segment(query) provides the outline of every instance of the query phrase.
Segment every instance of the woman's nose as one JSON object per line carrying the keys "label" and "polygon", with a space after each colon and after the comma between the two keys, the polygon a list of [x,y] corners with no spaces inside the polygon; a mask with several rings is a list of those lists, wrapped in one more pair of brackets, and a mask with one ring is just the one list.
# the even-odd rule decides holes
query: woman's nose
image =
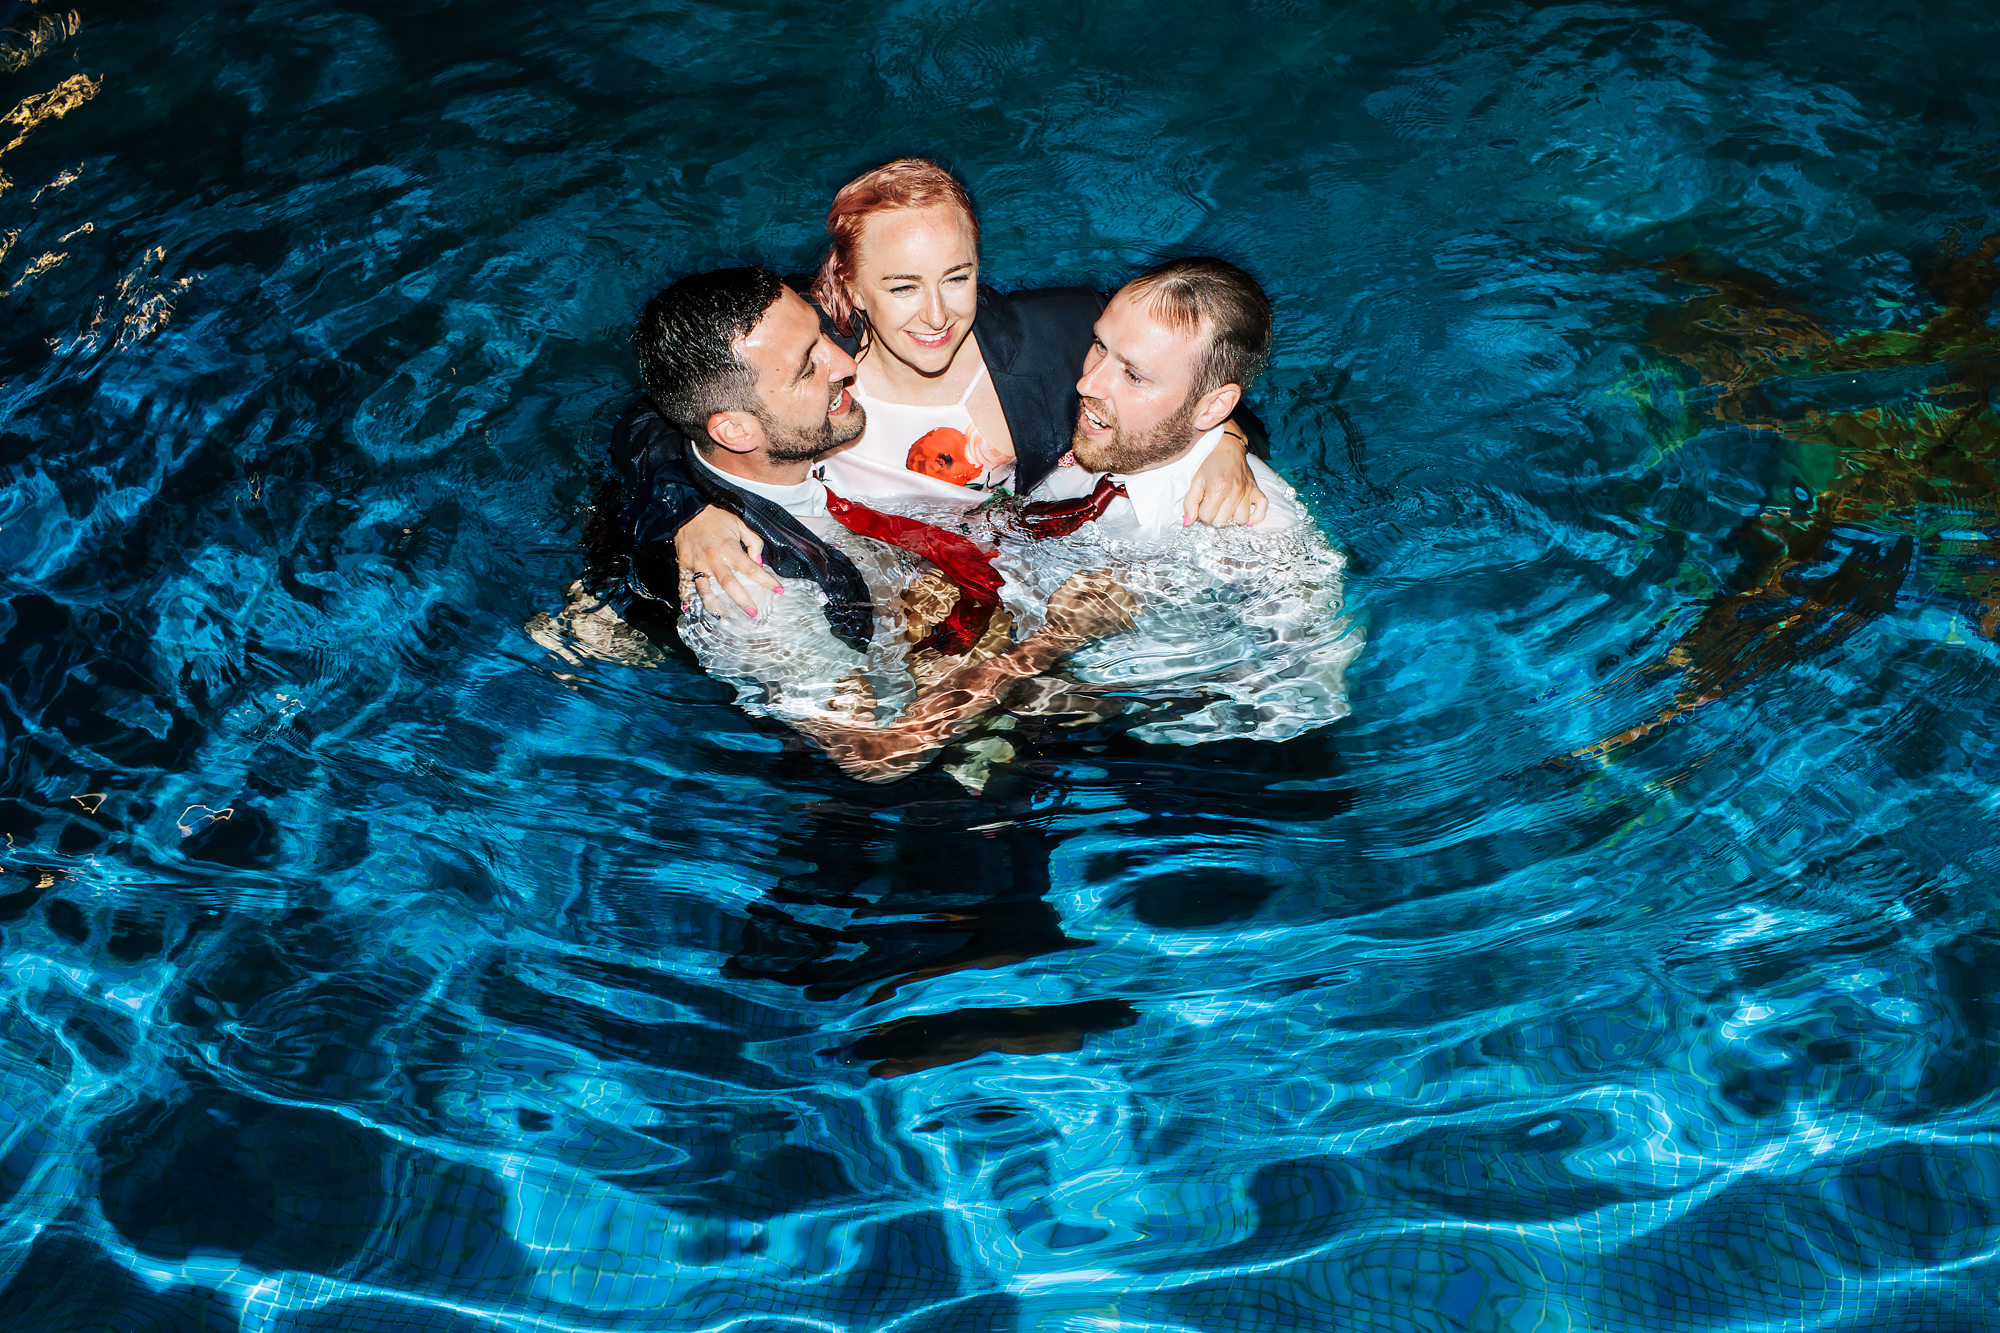
{"label": "woman's nose", "polygon": [[947,314],[941,290],[933,287],[928,293],[923,313],[933,329],[942,329],[947,321]]}

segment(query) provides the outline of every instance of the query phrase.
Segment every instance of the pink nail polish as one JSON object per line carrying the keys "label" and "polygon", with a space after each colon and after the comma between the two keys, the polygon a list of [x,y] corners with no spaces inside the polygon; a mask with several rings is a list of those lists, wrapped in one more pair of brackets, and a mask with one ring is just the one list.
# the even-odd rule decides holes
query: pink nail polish
{"label": "pink nail polish", "polygon": [[764,563],[762,556],[760,551],[755,557],[756,561],[761,567]]}
{"label": "pink nail polish", "polygon": [[754,608],[746,608],[746,615],[752,618],[757,617],[758,613]]}
{"label": "pink nail polish", "polygon": [[784,586],[781,585],[773,590],[774,595],[780,596],[785,595],[786,591]]}

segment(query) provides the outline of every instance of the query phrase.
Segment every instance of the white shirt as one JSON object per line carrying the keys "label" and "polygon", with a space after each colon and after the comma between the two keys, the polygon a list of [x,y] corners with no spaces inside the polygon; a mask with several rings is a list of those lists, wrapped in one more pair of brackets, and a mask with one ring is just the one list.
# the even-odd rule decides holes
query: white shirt
{"label": "white shirt", "polygon": [[[997,458],[972,419],[968,402],[988,379],[983,363],[956,403],[925,406],[899,403],[874,396],[858,376],[849,387],[853,396],[866,410],[866,429],[855,443],[827,457],[822,467],[840,495],[873,503],[908,499],[954,501],[967,508],[981,501],[998,485],[1012,480],[1016,460],[1010,455]],[[912,447],[941,428],[957,434],[954,447],[969,456],[964,461],[980,473],[965,485],[909,467]]]}
{"label": "white shirt", "polygon": [[[1063,499],[1087,496],[1104,475],[1125,486],[1127,494],[1115,500],[1096,524],[1108,537],[1154,539],[1182,529],[1183,503],[1196,474],[1222,440],[1222,425],[1207,431],[1179,460],[1154,468],[1130,474],[1100,474],[1073,464],[1055,467],[1037,487],[1030,499]],[[1251,455],[1247,461],[1268,502],[1266,516],[1249,530],[1259,535],[1289,530],[1304,521],[1304,512],[1294,489],[1259,459]]]}
{"label": "white shirt", "polygon": [[752,494],[776,503],[801,520],[820,518],[832,521],[826,503],[827,485],[812,471],[802,482],[791,485],[758,482],[722,470],[709,461],[702,450],[697,447],[691,450],[697,462],[723,481]]}

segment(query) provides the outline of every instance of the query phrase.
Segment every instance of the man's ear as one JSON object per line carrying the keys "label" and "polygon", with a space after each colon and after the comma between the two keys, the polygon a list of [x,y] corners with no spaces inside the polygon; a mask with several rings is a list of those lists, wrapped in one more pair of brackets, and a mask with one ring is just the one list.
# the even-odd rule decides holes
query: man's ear
{"label": "man's ear", "polygon": [[1204,433],[1228,420],[1242,397],[1242,387],[1232,383],[1220,386],[1204,394],[1197,407],[1194,424],[1197,433]]}
{"label": "man's ear", "polygon": [[706,424],[709,437],[724,449],[736,454],[747,454],[759,447],[763,439],[761,425],[752,413],[732,410],[717,412],[711,415]]}

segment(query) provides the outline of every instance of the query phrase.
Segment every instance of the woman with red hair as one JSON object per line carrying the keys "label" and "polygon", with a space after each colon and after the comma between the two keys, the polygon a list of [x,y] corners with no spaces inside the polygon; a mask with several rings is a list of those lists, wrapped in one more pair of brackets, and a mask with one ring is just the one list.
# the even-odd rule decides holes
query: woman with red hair
{"label": "woman with red hair", "polygon": [[[852,180],[835,195],[825,223],[832,245],[809,292],[859,366],[850,391],[865,409],[866,427],[859,441],[825,461],[826,480],[837,494],[874,501],[904,498],[954,498],[976,503],[1001,486],[1023,495],[1041,481],[1066,452],[1078,412],[1076,385],[1105,297],[1086,288],[1049,289],[1004,295],[978,284],[978,219],[964,186],[945,169],[923,158],[894,161]],[[761,564],[762,540],[732,513],[710,506],[679,528],[673,540],[680,571],[704,571],[739,605],[753,605],[739,579],[775,587],[778,580]],[[1266,504],[1246,463],[1244,434],[1234,426],[1196,478],[1184,503],[1185,518],[1220,526],[1258,521]],[[681,600],[685,602],[694,585],[681,573]]]}

